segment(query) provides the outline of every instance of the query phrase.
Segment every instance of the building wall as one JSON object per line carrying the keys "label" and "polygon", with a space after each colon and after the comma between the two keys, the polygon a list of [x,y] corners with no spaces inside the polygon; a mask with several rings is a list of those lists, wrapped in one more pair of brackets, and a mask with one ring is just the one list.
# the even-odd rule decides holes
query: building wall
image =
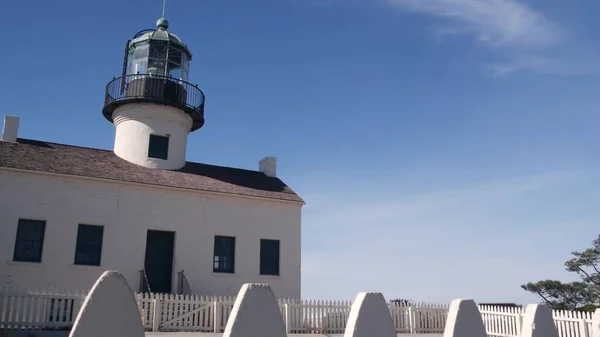
{"label": "building wall", "polygon": [[[216,295],[235,295],[243,283],[258,282],[270,284],[277,297],[300,298],[301,280],[300,268],[301,258],[301,204],[247,198],[135,185],[12,171],[0,170],[0,225],[0,285],[17,284],[23,287],[47,288],[52,287],[88,290],[104,270],[117,270],[123,273],[133,290],[139,289],[139,272],[144,266],[146,235],[148,229],[176,231],[173,278],[173,292],[177,284],[177,272],[183,269],[193,293]],[[18,218],[46,220],[45,236],[41,263],[12,262]],[[101,267],[73,266],[78,224],[104,225]],[[235,274],[215,274],[212,270],[214,235],[236,236]],[[280,239],[280,276],[259,276],[260,238]]]}

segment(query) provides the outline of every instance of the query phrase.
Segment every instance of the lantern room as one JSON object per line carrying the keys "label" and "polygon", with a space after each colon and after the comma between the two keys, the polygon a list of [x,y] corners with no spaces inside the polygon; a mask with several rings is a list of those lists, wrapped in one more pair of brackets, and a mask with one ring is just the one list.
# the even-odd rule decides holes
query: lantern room
{"label": "lantern room", "polygon": [[157,21],[157,29],[139,31],[127,44],[127,48],[126,63],[123,75],[148,74],[167,77],[184,81],[188,81],[189,69],[189,62],[192,56],[186,45],[175,35],[167,31],[169,24],[165,18],[162,18]]}
{"label": "lantern room", "polygon": [[204,123],[204,94],[197,86],[189,83],[189,68],[192,55],[188,47],[174,34],[168,31],[169,23],[163,16],[156,22],[156,29],[146,29],[135,34],[132,39],[126,42],[122,73],[121,77],[115,78],[107,84],[103,114],[106,119],[113,122],[113,113],[117,108],[126,104],[137,103],[154,103],[172,106],[188,114],[193,120],[191,131],[199,129]]}

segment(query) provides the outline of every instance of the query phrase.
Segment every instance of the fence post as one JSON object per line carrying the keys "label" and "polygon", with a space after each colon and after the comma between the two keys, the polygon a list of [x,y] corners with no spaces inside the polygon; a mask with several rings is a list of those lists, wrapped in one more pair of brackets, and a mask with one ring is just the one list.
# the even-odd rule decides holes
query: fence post
{"label": "fence post", "polygon": [[590,337],[590,332],[588,329],[588,325],[584,318],[579,321],[579,328],[581,332],[581,333],[580,337]]}
{"label": "fence post", "polygon": [[523,316],[525,314],[521,313],[518,313],[516,317],[517,333],[518,337],[519,336],[522,334]]}
{"label": "fence post", "polygon": [[153,319],[152,331],[155,332],[159,332],[162,315],[162,305],[161,300],[159,296],[157,296],[153,301],[154,306]]}
{"label": "fence post", "polygon": [[284,308],[285,315],[284,320],[285,318],[284,324],[285,322],[286,333],[289,334],[291,330],[289,315],[290,317],[290,308],[288,303],[285,303]]}
{"label": "fence post", "polygon": [[219,307],[219,303],[217,299],[215,299],[214,303],[213,301],[214,323],[214,333],[220,333],[221,323],[221,317]]}
{"label": "fence post", "polygon": [[408,318],[409,332],[410,334],[414,334],[415,333],[414,324],[413,314],[412,310],[412,306],[408,306],[407,315],[408,313]]}

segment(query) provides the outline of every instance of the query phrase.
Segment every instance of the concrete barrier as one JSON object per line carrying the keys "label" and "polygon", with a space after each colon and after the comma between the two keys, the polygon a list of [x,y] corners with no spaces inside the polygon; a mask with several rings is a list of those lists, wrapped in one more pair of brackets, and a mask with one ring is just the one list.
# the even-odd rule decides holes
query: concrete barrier
{"label": "concrete barrier", "polygon": [[228,320],[223,336],[226,337],[247,337],[251,336],[270,337],[286,337],[286,331],[278,303],[269,285],[265,284],[244,284],[239,292]]}
{"label": "concrete barrier", "polygon": [[[134,294],[124,278],[119,272],[106,271],[96,282],[87,296],[68,337],[125,337],[164,336],[245,337],[254,336],[267,337],[308,336],[312,337],[325,336],[343,336],[337,335],[303,334],[287,334],[282,314],[278,303],[268,284],[244,284],[239,292],[228,320],[223,334],[202,333],[144,332],[140,314]],[[393,319],[383,294],[374,292],[363,292],[358,294],[352,305],[343,337],[376,337],[417,336],[439,337],[443,334],[396,334]],[[450,304],[443,337],[488,337],[478,305],[472,299],[456,299]],[[552,313],[546,305],[529,304],[524,314],[520,337],[559,337]],[[5,336],[52,336],[51,332],[4,331],[0,330],[0,337]],[[600,308],[593,316],[589,337],[600,337]],[[58,337],[66,332],[57,332],[53,335]]]}
{"label": "concrete barrier", "polygon": [[[145,337],[222,337],[224,333],[212,333],[190,332],[147,332]],[[287,337],[343,337],[343,334],[326,334],[328,335],[320,334],[288,334]],[[442,337],[442,334],[397,334],[396,337]]]}
{"label": "concrete barrier", "polygon": [[105,271],[96,282],[87,296],[71,330],[69,337],[144,337],[145,332],[142,325],[141,318],[134,295],[131,289],[123,276],[119,272],[111,271]]}
{"label": "concrete barrier", "polygon": [[557,328],[554,322],[551,311],[546,305],[540,304],[528,304],[523,319],[521,334],[521,337],[559,337]]}
{"label": "concrete barrier", "polygon": [[486,330],[479,310],[475,302],[470,299],[456,299],[451,302],[443,336],[446,337],[487,337]]}
{"label": "concrete barrier", "polygon": [[344,337],[395,337],[396,335],[394,323],[391,316],[389,308],[384,297],[381,293],[367,292],[363,292],[358,294],[352,305],[345,331]]}

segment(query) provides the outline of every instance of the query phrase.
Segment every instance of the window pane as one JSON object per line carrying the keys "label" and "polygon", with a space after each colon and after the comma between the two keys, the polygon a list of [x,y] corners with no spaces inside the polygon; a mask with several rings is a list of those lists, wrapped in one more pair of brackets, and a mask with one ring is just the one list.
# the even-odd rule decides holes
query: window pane
{"label": "window pane", "polygon": [[161,76],[165,76],[165,70],[166,64],[164,59],[151,58],[149,59],[148,68],[148,72],[149,74],[153,74]]}
{"label": "window pane", "polygon": [[137,45],[134,47],[133,56],[132,58],[135,60],[146,58],[149,56],[149,48],[148,44],[140,44],[142,45]]}
{"label": "window pane", "polygon": [[138,60],[133,62],[132,65],[131,74],[143,74],[147,73],[147,64],[148,60],[146,59],[141,59],[143,60]]}
{"label": "window pane", "polygon": [[16,236],[13,259],[14,261],[33,262],[41,262],[42,253],[45,228],[45,221],[19,219],[17,230],[17,236]]}
{"label": "window pane", "polygon": [[275,240],[261,239],[260,256],[260,275],[279,275],[279,240]]}
{"label": "window pane", "polygon": [[101,261],[101,256],[103,236],[103,226],[86,225],[80,224],[78,228],[76,247],[74,264],[81,265],[92,265],[99,266]]}
{"label": "window pane", "polygon": [[150,42],[150,48],[149,57],[153,58],[162,59],[163,61],[166,60],[167,56],[168,45],[166,42],[162,41],[157,41],[155,40]]}
{"label": "window pane", "polygon": [[168,60],[177,64],[181,64],[182,60],[182,51],[177,49],[176,48],[171,46],[169,49],[169,51]]}
{"label": "window pane", "polygon": [[180,66],[173,63],[169,62],[169,68],[168,70],[169,76],[175,79],[182,79],[182,73],[181,68]]}
{"label": "window pane", "polygon": [[149,142],[148,157],[167,160],[168,156],[169,138],[167,137],[155,135],[150,135]]}
{"label": "window pane", "polygon": [[234,273],[235,245],[235,237],[215,236],[214,243],[214,257],[213,272]]}

